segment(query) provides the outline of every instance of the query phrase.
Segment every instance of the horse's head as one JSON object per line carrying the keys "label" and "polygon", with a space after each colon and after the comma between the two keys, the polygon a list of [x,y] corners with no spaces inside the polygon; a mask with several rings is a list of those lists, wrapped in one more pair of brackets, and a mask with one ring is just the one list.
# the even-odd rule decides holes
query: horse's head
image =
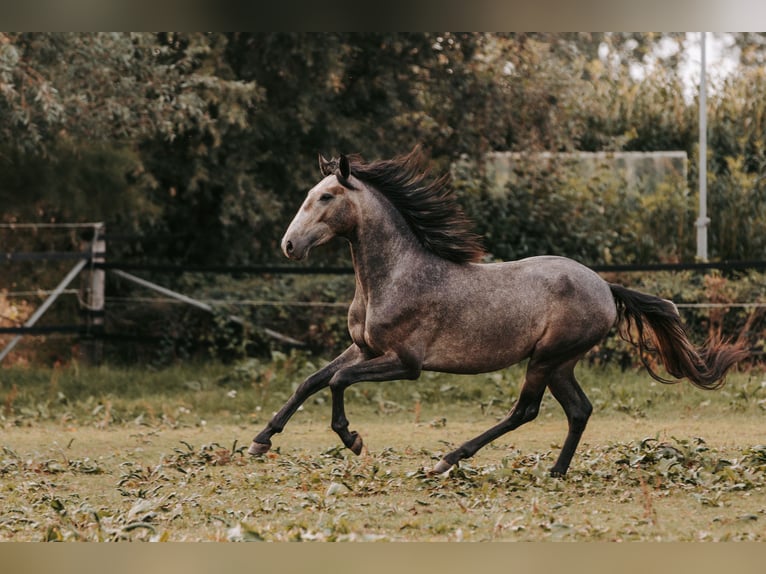
{"label": "horse's head", "polygon": [[282,251],[289,258],[299,260],[307,256],[312,247],[325,243],[336,236],[344,236],[354,229],[356,218],[356,211],[351,197],[355,188],[351,181],[350,167],[348,158],[342,154],[338,159],[328,160],[319,155],[320,171],[325,177],[309,191],[305,200],[289,226],[281,242]]}

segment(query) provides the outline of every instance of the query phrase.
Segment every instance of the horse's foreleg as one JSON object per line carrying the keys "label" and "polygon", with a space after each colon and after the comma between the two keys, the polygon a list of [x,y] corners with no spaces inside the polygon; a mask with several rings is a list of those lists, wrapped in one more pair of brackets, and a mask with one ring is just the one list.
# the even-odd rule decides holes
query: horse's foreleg
{"label": "horse's foreleg", "polygon": [[251,455],[262,454],[268,451],[271,446],[271,437],[275,434],[281,432],[289,419],[309,397],[327,386],[331,378],[341,369],[360,361],[364,360],[364,354],[358,346],[352,345],[343,353],[323,368],[310,376],[300,385],[284,405],[272,418],[266,426],[254,439],[248,451]]}
{"label": "horse's foreleg", "polygon": [[329,383],[332,395],[332,418],[331,427],[339,436],[344,445],[357,455],[361,453],[363,442],[360,435],[355,431],[349,431],[349,422],[346,417],[344,402],[344,393],[346,388],[352,384],[363,381],[387,381],[401,379],[416,379],[420,373],[420,364],[414,361],[403,361],[399,354],[389,353],[342,369],[337,372]]}

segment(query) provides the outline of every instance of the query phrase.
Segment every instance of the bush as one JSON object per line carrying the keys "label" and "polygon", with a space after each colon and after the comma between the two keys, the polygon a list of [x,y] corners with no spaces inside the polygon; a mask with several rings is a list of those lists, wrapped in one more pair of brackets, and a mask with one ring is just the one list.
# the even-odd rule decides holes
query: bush
{"label": "bush", "polygon": [[517,163],[503,192],[494,190],[486,175],[466,161],[457,165],[454,172],[455,186],[463,201],[469,214],[477,223],[477,231],[485,237],[485,246],[491,255],[502,260],[512,260],[537,255],[560,255],[570,257],[586,264],[645,263],[688,259],[693,248],[693,214],[690,208],[691,198],[681,175],[670,175],[655,185],[630,185],[611,163],[598,164],[584,170],[580,161],[565,158],[543,158],[531,156]]}

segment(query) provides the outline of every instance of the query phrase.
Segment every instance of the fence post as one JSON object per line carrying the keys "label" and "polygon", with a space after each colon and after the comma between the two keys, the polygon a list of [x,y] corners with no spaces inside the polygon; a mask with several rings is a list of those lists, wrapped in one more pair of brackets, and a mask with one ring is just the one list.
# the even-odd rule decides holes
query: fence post
{"label": "fence post", "polygon": [[81,304],[84,308],[86,336],[82,343],[82,358],[88,363],[97,365],[101,363],[103,356],[103,341],[101,337],[104,331],[105,301],[105,269],[95,267],[100,263],[104,263],[106,258],[106,242],[103,223],[97,223],[92,229],[92,237],[84,237],[86,243],[84,247],[90,254],[88,271],[81,287]]}

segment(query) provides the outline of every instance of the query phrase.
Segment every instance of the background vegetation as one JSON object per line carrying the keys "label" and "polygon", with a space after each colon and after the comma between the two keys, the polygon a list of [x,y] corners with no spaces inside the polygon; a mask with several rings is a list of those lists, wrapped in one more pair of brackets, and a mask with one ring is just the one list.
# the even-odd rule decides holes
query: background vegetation
{"label": "background vegetation", "polygon": [[[426,372],[419,381],[355,385],[347,391],[349,415],[369,450],[353,458],[328,427],[328,392],[311,397],[263,458],[244,455],[249,440],[303,379],[346,342],[345,309],[353,290],[352,277],[144,272],[140,275],[212,303],[214,314],[162,302],[109,274],[106,333],[118,339],[99,368],[82,364],[71,338],[29,338],[0,370],[0,540],[764,540],[766,450],[761,443],[766,386],[761,366],[741,365],[720,392],[707,394],[688,385],[660,386],[632,366],[637,355],[616,338],[608,339],[577,368],[595,414],[566,481],[546,475],[565,433],[565,417],[551,396],[545,396],[539,418],[440,478],[422,471],[459,443],[494,424],[513,405],[524,366],[469,378]],[[277,241],[307,189],[317,180],[316,153],[360,152],[367,158],[388,157],[423,143],[438,170],[454,169],[455,188],[495,259],[550,253],[571,256],[588,264],[693,261],[697,176],[697,102],[682,79],[681,34],[189,34],[1,34],[0,43],[0,223],[106,222],[109,261],[182,265],[282,263]],[[713,259],[763,259],[766,228],[764,188],[765,36],[758,34],[732,35],[740,59],[737,72],[715,86],[709,98],[710,253]],[[607,277],[677,301],[696,341],[717,333],[747,337],[754,349],[762,349],[766,332],[761,308],[735,307],[735,303],[765,301],[763,273],[701,273],[681,272]],[[532,154],[518,166],[505,194],[493,193],[485,172],[458,159],[479,160],[487,152],[657,151],[684,150],[690,159],[687,182],[669,181],[654,190],[628,189],[620,175],[603,168],[584,176],[564,160],[541,161]],[[0,323],[21,325],[72,262],[0,262]],[[83,238],[77,229],[1,229],[0,252],[79,250]],[[44,324],[78,321],[79,301],[69,293],[48,312]],[[313,253],[311,265],[348,265],[347,248],[338,242]],[[308,351],[287,351],[262,334],[265,325],[308,342]],[[701,301],[722,305],[713,309],[682,306]]]}
{"label": "background vegetation", "polygon": [[[455,171],[455,185],[493,257],[503,259],[555,252],[589,264],[691,261],[694,257],[697,175],[697,102],[682,79],[682,34],[423,34],[177,33],[101,34],[12,33],[0,34],[0,221],[5,222],[107,222],[109,260],[183,265],[280,263],[279,237],[307,189],[317,180],[316,153],[360,152],[367,158],[392,156],[424,143],[438,170],[447,170],[460,158],[479,159],[488,151],[540,152],[684,150],[689,158],[688,182],[672,182],[650,195],[628,190],[620,178],[606,169],[584,178],[563,161],[525,161],[505,196],[489,193],[482,170]],[[709,168],[710,254],[713,259],[761,259],[766,245],[766,103],[763,35],[733,35],[739,69],[715,86],[709,97]],[[146,308],[110,303],[107,330],[145,336],[151,351],[117,348],[118,358],[132,360],[153,352],[160,362],[210,349],[225,357],[269,348],[255,328],[246,344],[237,332],[226,335],[228,308],[212,319],[186,309]],[[254,278],[142,274],[197,297],[341,303],[351,298],[348,278]],[[337,308],[252,306],[235,310],[256,324],[278,328],[327,351],[343,343],[343,314]],[[63,265],[35,263],[0,266],[0,284],[10,292],[55,285]],[[33,233],[2,230],[3,251],[80,248],[78,233]],[[655,282],[659,293],[694,302],[708,279],[693,277],[690,285],[631,277],[627,283]],[[348,264],[347,248],[339,242],[313,254],[312,265]],[[762,277],[754,274],[740,288],[730,275],[727,302],[762,292]],[[110,279],[109,296],[137,295],[130,285]],[[731,333],[737,334],[750,316],[743,310]],[[8,302],[7,318],[28,302]],[[57,349],[44,358],[68,357],[68,349]],[[57,308],[60,314],[77,312],[74,304]],[[763,336],[754,316],[755,343]],[[711,321],[699,313],[691,323]]]}

